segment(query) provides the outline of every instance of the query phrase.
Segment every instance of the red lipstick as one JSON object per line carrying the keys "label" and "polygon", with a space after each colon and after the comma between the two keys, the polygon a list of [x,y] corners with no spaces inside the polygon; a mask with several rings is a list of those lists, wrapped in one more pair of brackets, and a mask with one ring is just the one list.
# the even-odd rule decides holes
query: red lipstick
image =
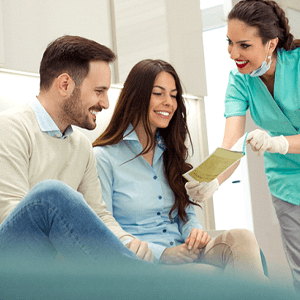
{"label": "red lipstick", "polygon": [[244,60],[237,60],[235,61],[238,68],[243,68],[247,65],[249,61],[246,61],[246,62],[242,64],[236,62],[241,62]]}

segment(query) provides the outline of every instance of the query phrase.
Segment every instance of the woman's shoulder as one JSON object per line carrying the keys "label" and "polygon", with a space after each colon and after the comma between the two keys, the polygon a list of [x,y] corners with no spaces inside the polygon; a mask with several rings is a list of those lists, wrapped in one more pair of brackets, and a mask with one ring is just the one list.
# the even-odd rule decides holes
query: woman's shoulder
{"label": "woman's shoulder", "polygon": [[122,141],[119,142],[119,143],[111,145],[97,146],[93,147],[95,153],[105,153],[109,152],[114,151],[114,150],[119,148]]}
{"label": "woman's shoulder", "polygon": [[288,51],[282,48],[278,49],[277,54],[278,59],[284,62],[288,60],[299,60],[300,58],[300,47]]}
{"label": "woman's shoulder", "polygon": [[248,74],[243,74],[238,71],[238,69],[234,69],[230,71],[229,76],[229,80],[246,81],[249,76]]}
{"label": "woman's shoulder", "polygon": [[116,144],[110,145],[101,146],[97,146],[93,147],[94,153],[96,157],[100,157],[98,156],[104,157],[102,156],[111,157],[118,157],[124,146],[124,141],[122,140]]}
{"label": "woman's shoulder", "polygon": [[228,85],[227,90],[233,88],[234,90],[239,89],[245,89],[245,88],[249,83],[249,77],[251,77],[247,74],[243,74],[241,73],[236,69],[232,70],[231,69],[228,80]]}

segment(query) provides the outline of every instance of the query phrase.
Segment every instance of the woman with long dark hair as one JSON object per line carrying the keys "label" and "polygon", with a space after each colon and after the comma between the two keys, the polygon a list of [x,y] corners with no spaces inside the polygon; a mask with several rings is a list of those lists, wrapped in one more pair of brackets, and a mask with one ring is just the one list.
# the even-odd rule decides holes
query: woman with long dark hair
{"label": "woman with long dark hair", "polygon": [[[300,206],[300,90],[300,40],[295,40],[292,34],[285,13],[275,1],[261,0],[244,0],[237,3],[228,15],[228,49],[230,56],[235,62],[238,70],[231,71],[225,101],[225,114],[226,120],[225,133],[222,147],[230,149],[243,134],[245,129],[246,111],[250,109],[251,116],[256,125],[262,128],[250,132],[247,139],[252,149],[260,155],[264,154],[266,175],[273,202],[281,228],[282,238],[287,259],[293,274],[295,288],[300,292]],[[203,187],[196,182],[187,183],[187,192],[194,200],[200,202],[210,197],[218,188],[233,172],[237,165]]]}
{"label": "woman with long dark hair", "polygon": [[127,77],[117,103],[111,120],[106,130],[93,144],[97,162],[98,174],[102,187],[104,200],[115,218],[124,229],[148,244],[152,251],[157,262],[165,264],[205,263],[217,266],[229,271],[244,271],[249,275],[256,275],[261,279],[265,279],[261,262],[259,247],[252,232],[241,229],[230,230],[213,239],[205,232],[196,217],[194,210],[194,205],[199,205],[190,200],[185,191],[186,180],[181,175],[193,167],[186,162],[188,151],[185,143],[189,135],[186,118],[186,109],[183,97],[181,84],[177,73],[170,64],[161,60],[143,60],[135,65]]}

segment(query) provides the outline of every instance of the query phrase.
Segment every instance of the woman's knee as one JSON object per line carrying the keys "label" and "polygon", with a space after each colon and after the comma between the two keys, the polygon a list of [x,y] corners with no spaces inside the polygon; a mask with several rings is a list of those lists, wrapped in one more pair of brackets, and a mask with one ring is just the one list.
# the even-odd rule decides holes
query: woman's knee
{"label": "woman's knee", "polygon": [[226,238],[227,242],[233,245],[241,245],[241,244],[245,246],[246,245],[258,246],[256,238],[253,232],[247,229],[231,229],[226,232]]}

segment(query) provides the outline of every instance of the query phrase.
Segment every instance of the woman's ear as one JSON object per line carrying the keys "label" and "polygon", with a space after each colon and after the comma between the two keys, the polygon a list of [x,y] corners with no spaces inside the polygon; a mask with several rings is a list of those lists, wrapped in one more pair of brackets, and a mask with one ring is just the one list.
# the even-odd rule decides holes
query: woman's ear
{"label": "woman's ear", "polygon": [[75,87],[75,83],[68,73],[63,73],[56,78],[56,88],[59,94],[63,97],[69,97],[72,93]]}
{"label": "woman's ear", "polygon": [[270,40],[270,46],[271,54],[274,52],[276,48],[279,41],[278,37],[275,38]]}

